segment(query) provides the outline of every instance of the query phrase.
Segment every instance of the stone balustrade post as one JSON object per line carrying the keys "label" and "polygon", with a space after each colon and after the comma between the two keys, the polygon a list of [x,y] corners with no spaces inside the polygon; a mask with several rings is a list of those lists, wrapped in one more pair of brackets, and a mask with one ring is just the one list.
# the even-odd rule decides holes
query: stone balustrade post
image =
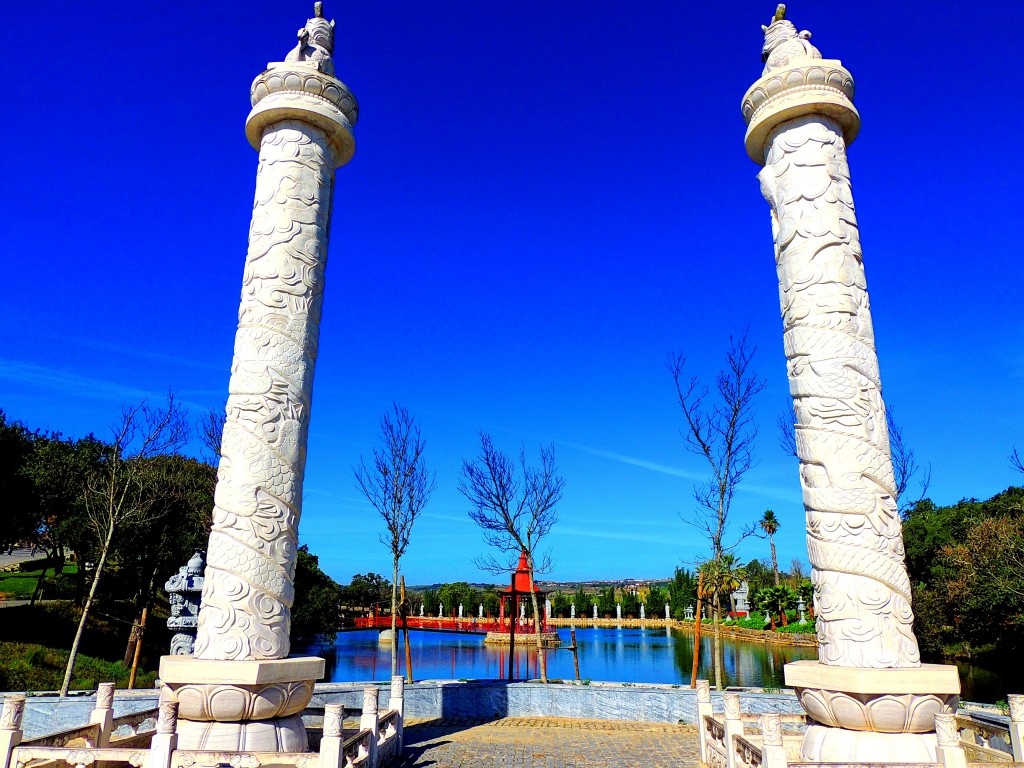
{"label": "stone balustrade post", "polygon": [[369,730],[371,734],[366,765],[370,768],[377,768],[377,748],[379,737],[378,692],[377,687],[368,687],[363,690],[363,704],[360,722],[360,730]]}
{"label": "stone balustrade post", "polygon": [[698,679],[696,685],[697,721],[699,733],[700,759],[703,764],[708,765],[707,742],[707,728],[704,717],[713,715],[710,687],[710,681]]}
{"label": "stone balustrade post", "polygon": [[744,736],[744,730],[741,717],[739,693],[723,693],[724,710],[725,742],[727,753],[727,768],[738,768],[737,754],[734,736]]}
{"label": "stone balustrade post", "polygon": [[398,747],[398,754],[401,754],[404,741],[404,694],[405,680],[404,676],[399,675],[392,677],[389,708],[397,713],[395,723]]}
{"label": "stone balustrade post", "polygon": [[937,744],[936,751],[937,761],[943,764],[944,768],[966,768],[967,764],[966,755],[961,745],[955,715],[951,713],[937,713],[935,717],[935,723]]}
{"label": "stone balustrade post", "polygon": [[96,704],[91,713],[89,723],[96,724],[100,726],[95,747],[100,748],[106,748],[109,744],[110,735],[112,730],[113,716],[112,712],[115,683],[107,682],[98,684],[96,695]]}
{"label": "stone balustrade post", "polygon": [[780,715],[776,713],[764,714],[761,718],[762,742],[762,768],[787,768],[788,762],[784,746]]}
{"label": "stone balustrade post", "polygon": [[0,768],[10,768],[12,752],[21,742],[23,734],[21,729],[26,700],[26,696],[22,694],[16,694],[4,699],[2,709],[0,713]]}
{"label": "stone balustrade post", "polygon": [[343,735],[344,706],[340,704],[326,704],[323,725],[323,734],[320,749],[320,768],[342,768],[345,762],[343,751],[344,740]]}
{"label": "stone balustrade post", "polygon": [[159,704],[156,732],[152,739],[146,768],[170,768],[172,755],[177,748],[177,728],[178,702],[165,698]]}
{"label": "stone balustrade post", "polygon": [[1010,712],[1009,734],[1014,762],[1024,762],[1024,695],[1016,694],[1008,694],[1007,698]]}
{"label": "stone balustrade post", "polygon": [[748,156],[764,168],[757,175],[771,214],[788,374],[791,392],[817,622],[818,658],[786,664],[785,678],[814,722],[806,731],[801,756],[807,762],[931,762],[935,760],[935,714],[955,711],[960,688],[956,667],[921,663],[913,615],[878,362],[846,149],[859,132],[860,116],[853,103],[854,81],[839,60],[825,59],[804,32],[785,19],[785,5],[780,5],[771,24],[764,27],[763,74],[745,93],[741,108],[747,127],[745,143]]}

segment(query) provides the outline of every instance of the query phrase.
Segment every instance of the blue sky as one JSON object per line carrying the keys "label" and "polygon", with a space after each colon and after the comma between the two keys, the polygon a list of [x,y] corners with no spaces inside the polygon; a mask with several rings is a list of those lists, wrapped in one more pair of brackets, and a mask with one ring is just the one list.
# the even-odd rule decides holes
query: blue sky
{"label": "blue sky", "polygon": [[[703,554],[706,544],[679,517],[692,513],[691,486],[707,475],[699,459],[685,452],[666,356],[685,349],[693,371],[711,382],[732,335],[748,330],[767,386],[759,401],[758,465],[742,485],[733,511],[738,524],[773,508],[783,524],[777,541],[781,563],[806,556],[796,462],[778,447],[774,419],[789,406],[768,212],[744,149],[740,98],[760,73],[761,24],[770,21],[775,3],[343,3],[325,0],[327,17],[337,19],[336,68],[361,102],[355,159],[339,172],[300,536],[336,578],[390,569],[379,522],[355,488],[351,468],[377,441],[379,416],[397,400],[421,422],[439,487],[416,529],[404,566],[409,583],[488,578],[471,565],[484,546],[456,489],[461,459],[474,456],[483,429],[509,452],[553,441],[567,486],[552,544],[558,579],[660,577]],[[0,409],[34,427],[106,437],[123,404],[172,390],[198,412],[224,403],[257,159],[243,136],[250,83],[267,62],[284,58],[312,3],[288,2],[9,4],[0,12],[0,43],[10,53],[0,207],[8,285],[0,318]],[[1011,471],[1006,456],[1024,441],[1024,349],[1021,344],[1021,112],[1014,87],[1024,6],[1017,2],[844,4],[791,2],[788,15],[829,58],[840,58],[856,78],[863,131],[849,152],[885,394],[921,461],[933,467],[931,495],[938,503],[988,496],[1023,479]],[[766,556],[768,543],[749,539],[743,557]]]}

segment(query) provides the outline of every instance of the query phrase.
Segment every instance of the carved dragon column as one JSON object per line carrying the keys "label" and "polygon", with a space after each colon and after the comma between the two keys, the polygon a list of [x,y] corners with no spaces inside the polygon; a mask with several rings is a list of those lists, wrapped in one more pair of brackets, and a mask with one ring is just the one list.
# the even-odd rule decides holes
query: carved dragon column
{"label": "carved dragon column", "polygon": [[314,16],[299,33],[299,45],[280,63],[273,63],[253,81],[246,136],[259,153],[255,198],[246,260],[201,607],[194,656],[166,656],[161,661],[162,696],[179,702],[178,736],[180,748],[265,751],[304,751],[308,745],[299,714],[310,701],[314,682],[324,675],[322,658],[288,658],[290,614],[313,379],[317,351],[335,170],[353,157],[357,106],[347,87],[332,75],[333,24],[322,17],[321,3],[316,3]]}
{"label": "carved dragon column", "polygon": [[796,434],[818,629],[819,660],[786,664],[786,682],[796,689],[803,706],[816,723],[809,728],[802,747],[804,760],[834,762],[935,761],[935,714],[955,710],[960,687],[955,666],[922,665],[912,627],[911,591],[906,569],[884,408],[846,150],[858,133],[860,117],[853,104],[854,80],[838,60],[823,59],[806,32],[797,32],[781,4],[771,25],[764,28],[764,75],[747,91],[742,103],[748,155],[763,168],[758,177],[771,210],[789,380],[796,420]]}

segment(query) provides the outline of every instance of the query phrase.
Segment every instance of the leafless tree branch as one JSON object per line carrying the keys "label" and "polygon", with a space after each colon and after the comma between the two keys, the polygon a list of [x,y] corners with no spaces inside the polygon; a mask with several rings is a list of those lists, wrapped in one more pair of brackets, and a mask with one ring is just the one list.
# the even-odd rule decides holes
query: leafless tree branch
{"label": "leafless tree branch", "polygon": [[685,520],[707,536],[712,546],[712,559],[719,559],[722,555],[735,549],[741,541],[755,533],[756,523],[744,527],[735,542],[725,543],[732,503],[738,484],[754,464],[753,449],[757,434],[752,407],[754,399],[764,388],[766,382],[752,369],[752,360],[757,348],[749,346],[745,334],[737,340],[731,336],[725,369],[716,376],[716,398],[712,404],[706,403],[709,392],[696,377],[685,378],[685,357],[681,354],[671,356],[667,366],[675,384],[677,396],[687,426],[680,431],[689,450],[706,461],[710,471],[709,482],[694,487],[694,498],[697,507],[695,517]]}
{"label": "leafless tree branch", "polygon": [[[436,486],[436,476],[427,470],[423,456],[426,444],[422,437],[420,428],[408,410],[396,403],[393,407],[393,413],[385,413],[381,421],[382,448],[374,449],[372,467],[362,457],[354,471],[357,485],[385,523],[385,532],[379,540],[391,550],[393,564],[391,620],[392,638],[397,637],[399,562],[409,546],[412,528]],[[397,641],[392,641],[392,675],[398,675]]]}
{"label": "leafless tree branch", "polygon": [[152,407],[145,401],[123,409],[121,419],[111,429],[113,439],[105,451],[98,468],[87,481],[84,497],[87,518],[98,542],[98,557],[91,584],[70,652],[60,696],[67,695],[83,631],[117,530],[124,524],[146,521],[155,507],[154,474],[160,471],[151,460],[161,455],[177,453],[188,442],[190,435],[187,412],[169,392],[166,407]]}
{"label": "leafless tree branch", "polygon": [[[475,461],[464,461],[458,488],[470,503],[469,517],[480,527],[486,543],[512,561],[503,567],[495,555],[482,556],[475,561],[478,566],[493,573],[506,572],[520,553],[525,555],[529,572],[534,616],[540,618],[536,595],[532,590],[535,575],[551,568],[550,552],[539,553],[539,545],[558,521],[556,507],[564,492],[564,479],[558,474],[553,445],[540,448],[540,466],[527,464],[524,448],[520,451],[518,467],[512,459],[494,446],[493,439],[489,434],[481,433],[481,454]],[[541,637],[538,631],[536,639],[542,681],[546,682],[546,668]]]}

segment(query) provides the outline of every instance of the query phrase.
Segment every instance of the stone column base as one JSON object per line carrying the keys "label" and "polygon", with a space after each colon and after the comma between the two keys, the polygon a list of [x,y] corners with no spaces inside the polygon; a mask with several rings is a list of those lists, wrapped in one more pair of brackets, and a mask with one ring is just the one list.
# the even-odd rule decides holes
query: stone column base
{"label": "stone column base", "polygon": [[311,699],[314,682],[324,676],[325,661],[316,657],[306,657],[257,661],[225,661],[196,659],[189,656],[163,656],[160,663],[161,696],[178,702],[178,748],[183,749],[203,749],[225,751],[307,751],[308,743],[300,715]]}
{"label": "stone column base", "polygon": [[294,715],[289,717],[264,720],[229,722],[178,720],[177,735],[179,749],[211,750],[225,752],[305,752],[309,749],[307,736],[300,715]]}
{"label": "stone column base", "polygon": [[941,713],[954,713],[958,704],[959,676],[954,666],[926,664],[911,668],[873,669],[831,666],[815,661],[806,660],[786,664],[785,683],[794,688],[803,708],[816,723],[807,730],[801,749],[801,759],[811,762],[856,762],[877,763],[936,762],[935,715]]}
{"label": "stone column base", "polygon": [[813,724],[808,728],[801,746],[801,760],[809,762],[867,763],[923,763],[936,762],[936,733],[882,733],[850,730]]}

